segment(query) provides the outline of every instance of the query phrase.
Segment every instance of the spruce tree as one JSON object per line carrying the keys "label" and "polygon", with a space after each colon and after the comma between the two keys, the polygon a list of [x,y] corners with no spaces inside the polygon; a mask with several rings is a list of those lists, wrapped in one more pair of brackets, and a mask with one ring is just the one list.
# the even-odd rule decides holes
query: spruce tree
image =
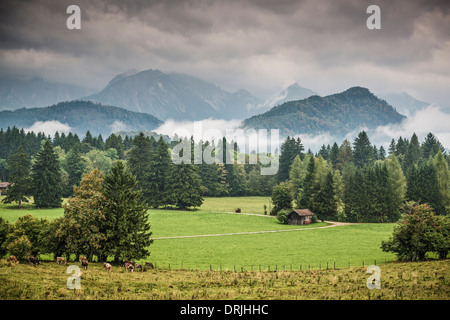
{"label": "spruce tree", "polygon": [[114,163],[109,174],[105,178],[103,185],[103,194],[105,198],[103,211],[105,216],[105,222],[101,230],[107,237],[103,247],[103,252],[104,256],[112,256],[116,262],[128,259],[142,259],[149,255],[149,246],[152,242],[147,210],[148,206],[142,198],[142,191],[137,188],[137,184],[135,176],[127,169],[123,161],[118,160]]}
{"label": "spruce tree", "polygon": [[367,135],[365,131],[361,131],[358,135],[353,144],[353,161],[357,167],[363,168],[367,164],[371,164],[374,159],[374,150]]}
{"label": "spruce tree", "polygon": [[345,139],[339,148],[338,156],[337,157],[336,162],[336,166],[340,171],[344,168],[346,164],[351,162],[353,157],[353,153],[350,142],[346,139]]}
{"label": "spruce tree", "polygon": [[172,163],[172,162],[167,143],[160,137],[157,143],[156,150],[153,155],[152,159],[152,163],[155,181],[156,182],[157,190],[149,201],[153,207],[157,207],[168,204],[168,199],[166,189],[168,187],[166,182],[168,175],[169,171],[169,167]]}
{"label": "spruce tree", "polygon": [[319,218],[326,219],[330,219],[334,220],[336,218],[337,210],[337,205],[335,199],[335,193],[333,177],[333,174],[330,170],[326,176],[325,183],[323,187],[319,192],[316,201],[319,205],[319,209],[317,212]]}
{"label": "spruce tree", "polygon": [[311,156],[308,164],[307,171],[306,175],[303,181],[303,187],[301,191],[298,195],[298,199],[297,204],[298,208],[311,209],[314,193],[315,171],[316,173],[315,166],[315,160],[313,156]]}
{"label": "spruce tree", "polygon": [[438,141],[434,135],[430,132],[425,139],[421,147],[422,149],[422,153],[424,160],[428,160],[430,157],[434,157],[438,152],[440,149],[442,153],[443,151],[444,153],[444,149],[440,142]]}
{"label": "spruce tree", "polygon": [[78,186],[84,173],[86,169],[86,162],[82,156],[81,151],[81,147],[79,143],[76,143],[70,150],[66,156],[65,165],[65,170],[68,175],[68,185],[69,189],[67,194],[71,195],[73,191],[73,186]]}
{"label": "spruce tree", "polygon": [[339,152],[339,147],[336,142],[334,142],[329,153],[329,159],[333,167],[333,169],[336,169],[337,167],[337,163]]}
{"label": "spruce tree", "polygon": [[27,197],[31,195],[31,180],[29,175],[30,173],[30,163],[29,156],[25,153],[23,148],[20,145],[16,153],[10,156],[8,160],[9,180],[10,184],[7,188],[7,193],[6,197],[1,201],[5,203],[17,202],[20,209],[22,206],[22,202],[29,202]]}
{"label": "spruce tree", "polygon": [[168,199],[167,204],[173,205],[181,209],[187,209],[193,207],[199,207],[203,202],[203,192],[201,183],[201,179],[198,173],[197,168],[195,165],[183,163],[177,164],[172,163],[169,168],[166,187],[166,198]]}
{"label": "spruce tree", "polygon": [[132,174],[136,177],[137,185],[143,192],[143,196],[145,200],[150,205],[156,204],[155,196],[158,192],[158,188],[155,173],[152,167],[152,158],[153,156],[152,147],[149,141],[142,132],[137,136],[135,137],[132,143],[133,146],[128,154],[127,164]]}
{"label": "spruce tree", "polygon": [[62,202],[61,171],[58,156],[54,150],[49,140],[46,140],[40,152],[36,156],[34,164],[33,163],[31,171],[32,185],[32,191],[34,198],[34,202],[37,207],[60,207]]}

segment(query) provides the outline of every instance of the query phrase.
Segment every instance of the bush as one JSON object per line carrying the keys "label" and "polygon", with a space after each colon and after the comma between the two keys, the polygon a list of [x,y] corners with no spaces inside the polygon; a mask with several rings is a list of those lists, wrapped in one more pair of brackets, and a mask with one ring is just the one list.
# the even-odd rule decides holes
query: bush
{"label": "bush", "polygon": [[282,209],[277,212],[277,218],[281,223],[286,224],[288,223],[288,216],[291,211],[291,210],[286,209]]}
{"label": "bush", "polygon": [[0,258],[4,256],[7,252],[6,248],[3,246],[2,246],[6,239],[9,232],[10,226],[9,222],[4,219],[1,216],[0,219]]}
{"label": "bush", "polygon": [[274,206],[271,211],[271,215],[277,215],[280,210],[287,209],[292,209],[292,198],[290,190],[286,183],[280,183],[280,184],[274,187],[273,189],[272,198],[272,202]]}
{"label": "bush", "polygon": [[383,251],[395,253],[399,261],[416,261],[425,260],[427,252],[435,252],[439,254],[440,258],[445,258],[450,250],[450,243],[449,236],[450,230],[449,217],[439,217],[435,215],[433,209],[427,204],[413,206],[411,214],[403,214],[394,230],[392,237],[387,241],[383,241],[381,247]]}
{"label": "bush", "polygon": [[26,235],[21,235],[23,236],[18,237],[8,244],[6,248],[8,252],[12,255],[16,256],[19,260],[25,260],[30,256],[32,249],[32,245],[30,241]]}

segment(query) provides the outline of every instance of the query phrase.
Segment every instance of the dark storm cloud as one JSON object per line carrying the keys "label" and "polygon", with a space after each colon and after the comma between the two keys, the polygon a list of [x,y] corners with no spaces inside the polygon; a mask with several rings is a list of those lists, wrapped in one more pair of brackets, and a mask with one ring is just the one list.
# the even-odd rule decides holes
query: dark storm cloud
{"label": "dark storm cloud", "polygon": [[[426,87],[431,88],[429,92],[442,92],[449,82],[450,66],[447,58],[450,48],[450,1],[390,1],[346,0],[342,1],[280,0],[150,1],[138,0],[54,1],[50,0],[24,1],[2,0],[0,4],[0,72],[5,73],[17,73],[37,75],[84,84],[94,84],[101,87],[116,74],[131,69],[160,69],[165,72],[176,71],[189,73],[214,82],[230,90],[245,87],[256,93],[272,92],[293,81],[298,81],[305,86],[322,93],[341,90],[344,85],[356,84],[378,87],[399,85],[399,91],[410,88],[426,96]],[[82,13],[82,29],[75,31],[66,29],[66,7],[75,3],[80,6]],[[381,7],[381,30],[367,30],[366,25],[366,9],[372,3]]]}

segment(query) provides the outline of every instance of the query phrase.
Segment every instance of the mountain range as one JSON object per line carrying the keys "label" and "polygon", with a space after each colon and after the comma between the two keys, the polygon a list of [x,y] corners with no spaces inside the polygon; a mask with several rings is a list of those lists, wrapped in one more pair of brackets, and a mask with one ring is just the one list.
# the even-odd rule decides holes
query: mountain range
{"label": "mountain range", "polygon": [[318,134],[327,132],[336,136],[343,137],[348,133],[359,128],[376,128],[377,126],[400,122],[406,117],[399,113],[390,105],[385,100],[381,100],[366,88],[358,87],[353,87],[343,92],[323,97],[316,95],[310,97],[302,100],[286,102],[273,108],[266,112],[246,119],[242,124],[242,128],[265,129],[280,129],[280,135],[313,134]]}
{"label": "mountain range", "polygon": [[80,86],[62,83],[52,83],[39,78],[24,79],[8,77],[2,77],[0,80],[0,111],[5,110],[13,110],[21,108],[46,107],[60,102],[73,100],[94,93],[94,89]]}
{"label": "mountain range", "polygon": [[181,73],[167,73],[151,69],[143,71],[131,70],[113,77],[101,91],[88,88],[59,83],[50,83],[37,77],[29,80],[6,78],[0,79],[0,110],[21,110],[0,112],[0,127],[14,126],[27,128],[37,121],[57,121],[68,124],[75,132],[85,133],[86,129],[104,134],[108,134],[115,130],[151,130],[168,119],[187,121],[208,119],[243,120],[243,127],[264,128],[281,128],[283,134],[330,132],[332,134],[342,134],[360,127],[370,127],[400,122],[404,117],[399,113],[411,115],[429,104],[416,99],[405,93],[394,93],[375,96],[368,89],[357,87],[351,88],[344,92],[322,97],[315,92],[295,83],[266,100],[256,97],[244,89],[231,93],[210,82]]}

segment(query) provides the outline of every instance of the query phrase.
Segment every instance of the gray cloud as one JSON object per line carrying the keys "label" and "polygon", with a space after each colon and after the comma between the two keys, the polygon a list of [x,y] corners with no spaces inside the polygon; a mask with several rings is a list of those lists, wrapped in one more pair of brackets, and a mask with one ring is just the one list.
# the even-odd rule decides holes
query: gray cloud
{"label": "gray cloud", "polygon": [[449,100],[450,66],[450,1],[376,1],[381,9],[381,30],[367,30],[366,25],[366,9],[373,1],[350,0],[340,1],[287,0],[205,1],[153,1],[133,0],[129,1],[83,0],[76,2],[82,10],[82,30],[69,30],[64,26],[68,16],[64,11],[73,1],[63,0],[16,1],[4,0],[0,2],[0,72],[4,74],[23,74],[43,76],[52,80],[101,87],[117,74],[133,68],[141,70],[152,68],[168,72],[185,72],[213,82],[230,91],[245,88],[260,96],[268,96],[294,81],[322,94],[338,92],[352,85],[367,86],[375,92],[396,89],[406,91],[425,101],[443,103]]}

